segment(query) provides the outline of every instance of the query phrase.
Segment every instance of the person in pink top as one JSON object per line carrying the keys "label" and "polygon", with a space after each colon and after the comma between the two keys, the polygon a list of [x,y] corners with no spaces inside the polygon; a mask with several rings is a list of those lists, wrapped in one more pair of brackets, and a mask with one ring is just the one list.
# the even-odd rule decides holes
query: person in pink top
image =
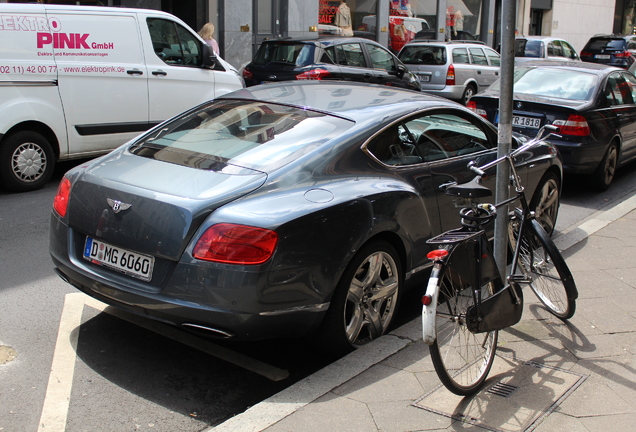
{"label": "person in pink top", "polygon": [[219,46],[217,42],[214,38],[215,29],[214,25],[210,23],[206,23],[201,29],[198,33],[207,44],[211,46],[215,55],[219,56]]}

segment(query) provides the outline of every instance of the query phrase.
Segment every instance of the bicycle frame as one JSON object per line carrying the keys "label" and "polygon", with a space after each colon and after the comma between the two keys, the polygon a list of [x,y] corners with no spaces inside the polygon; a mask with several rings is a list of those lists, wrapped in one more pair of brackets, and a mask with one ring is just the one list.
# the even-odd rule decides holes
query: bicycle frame
{"label": "bicycle frame", "polygon": [[[480,245],[479,250],[481,254],[482,242],[487,240],[485,232],[480,225],[475,228],[454,230],[444,233],[429,240],[429,243],[444,245],[440,249],[431,252],[429,256],[434,262],[430,278],[423,298],[422,321],[423,341],[429,345],[434,343],[437,337],[435,323],[439,293],[439,279],[442,275],[442,271],[448,260],[457,247],[478,237]],[[530,219],[534,217],[534,212],[530,211],[524,188],[518,175],[514,162],[515,156],[527,150],[542,140],[541,136],[546,128],[545,125],[538,133],[536,138],[521,146],[517,149],[482,166],[476,167],[472,161],[468,166],[480,178],[484,176],[487,170],[507,160],[511,171],[511,182],[515,190],[515,195],[495,205],[489,205],[494,211],[518,200],[520,201],[521,207],[514,210],[514,217],[519,218],[519,231],[516,238],[523,238],[525,230]],[[481,283],[484,278],[501,281],[501,277],[497,266],[494,260],[486,275],[482,274],[484,268],[480,256],[468,257],[473,262],[478,263],[473,281],[473,294],[478,316],[482,305],[481,290]],[[510,286],[517,305],[522,304],[522,298],[517,291],[517,283],[529,283],[532,279],[527,275],[517,273],[518,262],[522,242],[517,240],[513,254],[510,274],[507,278],[507,286],[502,283],[498,286],[500,291]],[[463,239],[452,241],[442,241],[435,243],[435,239],[439,239],[450,233],[458,234],[461,232],[466,233]],[[548,128],[550,136],[554,129]]]}

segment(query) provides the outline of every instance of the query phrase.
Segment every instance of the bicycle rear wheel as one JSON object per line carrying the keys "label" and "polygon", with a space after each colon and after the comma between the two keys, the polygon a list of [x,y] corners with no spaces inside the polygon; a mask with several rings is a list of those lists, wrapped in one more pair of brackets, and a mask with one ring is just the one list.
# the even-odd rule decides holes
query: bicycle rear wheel
{"label": "bicycle rear wheel", "polygon": [[[456,394],[461,396],[473,394],[481,388],[492,366],[496,350],[498,331],[477,334],[469,331],[466,324],[466,313],[469,307],[475,304],[472,286],[462,280],[461,272],[456,271],[452,265],[445,265],[439,278],[439,292],[435,323],[437,337],[435,341],[429,348],[431,357],[436,373],[447,389]],[[494,284],[490,282],[482,287],[482,299],[494,293]]]}
{"label": "bicycle rear wheel", "polygon": [[[575,314],[576,299],[578,294],[573,277],[565,261],[550,237],[536,220],[530,220],[525,230],[519,254],[519,265],[526,274],[531,277],[530,287],[545,307],[554,315],[563,320],[571,318]],[[511,225],[510,241],[514,251],[518,229],[515,225],[515,220],[511,220]]]}

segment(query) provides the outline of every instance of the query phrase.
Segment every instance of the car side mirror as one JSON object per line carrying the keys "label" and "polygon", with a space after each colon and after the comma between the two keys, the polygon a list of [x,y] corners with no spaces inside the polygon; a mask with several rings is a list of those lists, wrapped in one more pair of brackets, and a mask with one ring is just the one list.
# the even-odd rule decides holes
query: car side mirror
{"label": "car side mirror", "polygon": [[213,51],[212,47],[206,43],[202,43],[202,67],[213,69],[216,65],[217,61],[217,58]]}
{"label": "car side mirror", "polygon": [[407,70],[405,66],[400,64],[399,63],[393,72],[398,78],[402,78],[405,74]]}

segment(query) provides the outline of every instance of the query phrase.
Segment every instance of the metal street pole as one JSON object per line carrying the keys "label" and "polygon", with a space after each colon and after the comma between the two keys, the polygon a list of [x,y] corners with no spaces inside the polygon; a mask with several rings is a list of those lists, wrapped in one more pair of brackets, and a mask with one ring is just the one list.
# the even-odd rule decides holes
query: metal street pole
{"label": "metal street pole", "polygon": [[[516,16],[516,0],[502,0],[501,41],[500,93],[499,104],[498,143],[498,157],[504,156],[510,151],[512,143],[512,109],[513,93],[514,51]],[[507,276],[507,258],[508,240],[507,236],[508,214],[507,208],[502,208],[498,213],[495,225],[494,258],[505,281]],[[496,188],[495,197],[497,203],[509,198],[510,170],[507,163],[497,165],[496,180]]]}

